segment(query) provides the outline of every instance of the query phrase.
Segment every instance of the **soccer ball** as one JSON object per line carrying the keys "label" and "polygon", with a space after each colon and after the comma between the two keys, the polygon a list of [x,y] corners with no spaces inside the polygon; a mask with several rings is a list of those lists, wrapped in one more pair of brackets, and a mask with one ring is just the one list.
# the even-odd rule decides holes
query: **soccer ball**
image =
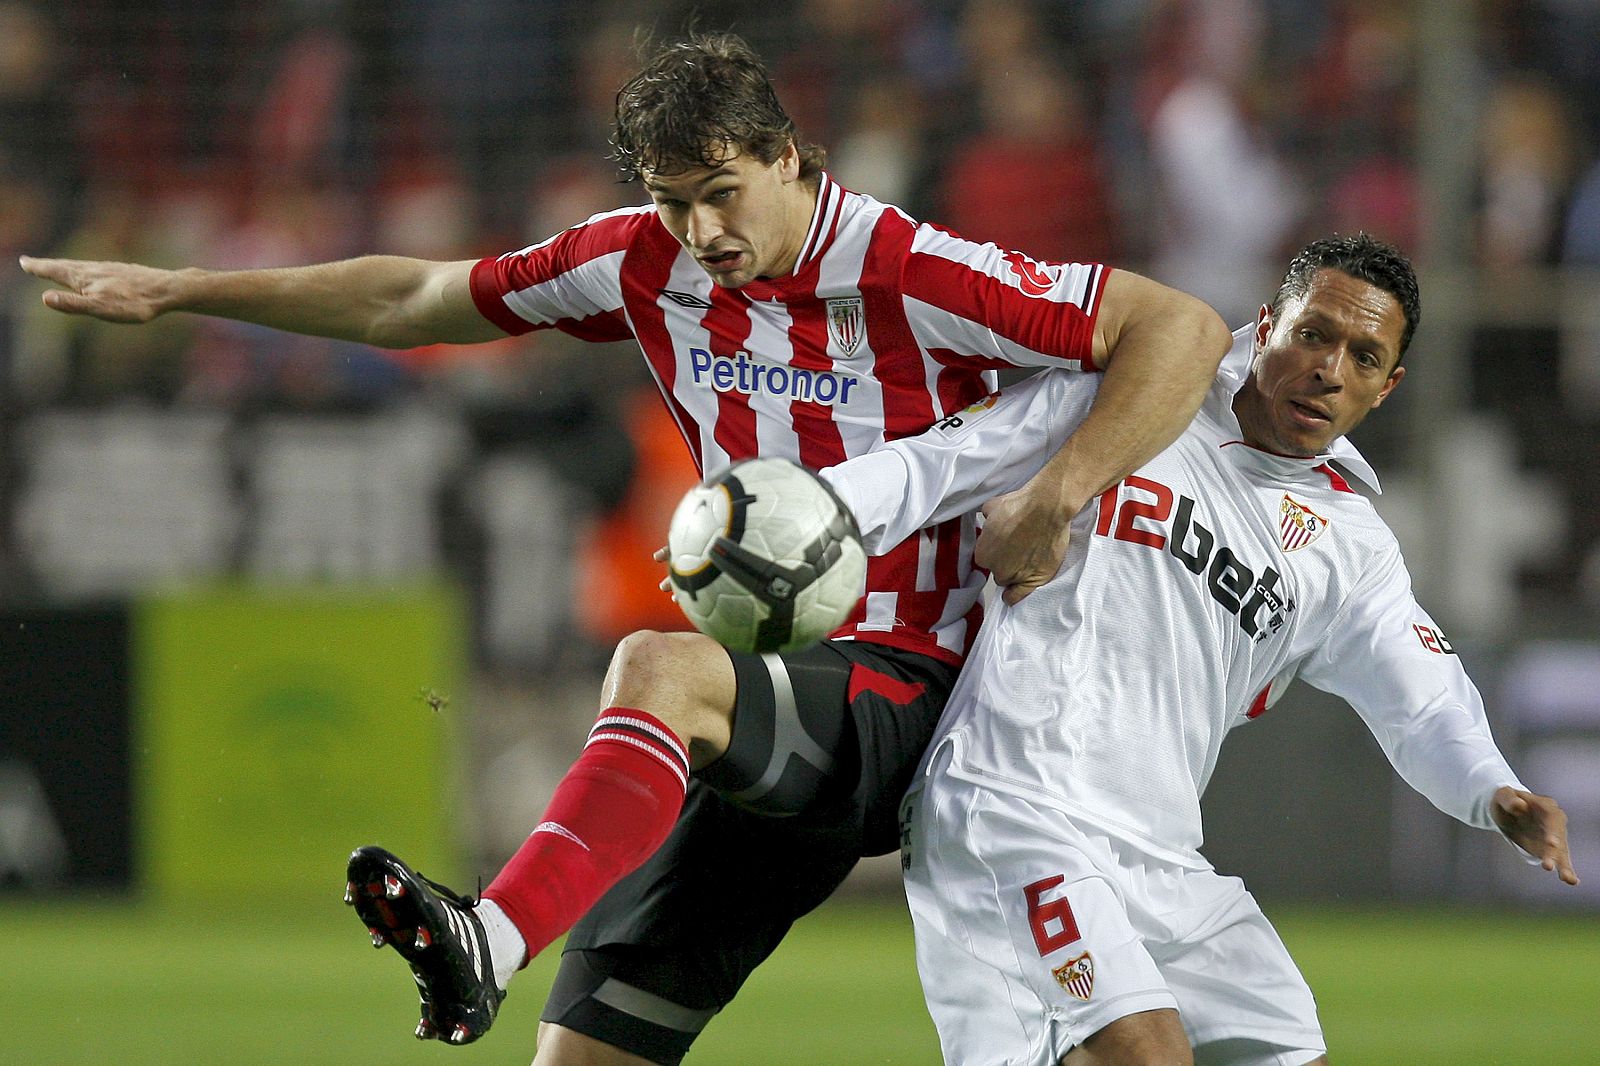
{"label": "soccer ball", "polygon": [[863,594],[867,558],[854,518],[828,485],[814,474],[787,459],[759,458],[740,462],[689,491],[674,512],[668,536],[668,559],[673,597],[696,628],[730,649],[745,652],[796,651],[821,639],[845,622]]}

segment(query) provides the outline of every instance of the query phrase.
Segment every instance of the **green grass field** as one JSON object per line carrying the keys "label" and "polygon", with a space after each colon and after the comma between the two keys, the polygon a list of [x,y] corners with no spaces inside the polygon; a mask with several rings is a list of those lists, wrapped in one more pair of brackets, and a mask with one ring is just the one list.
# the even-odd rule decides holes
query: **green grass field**
{"label": "green grass field", "polygon": [[[322,1063],[528,1064],[550,964],[543,958],[520,978],[492,1035],[470,1049],[450,1049],[414,1041],[415,1001],[408,975],[390,951],[379,957],[336,898],[291,912],[229,914],[106,904],[42,905],[6,900],[0,907],[0,1014],[9,1022],[0,1061],[31,1066],[226,1063],[238,1066]],[[1600,1064],[1600,920],[1594,917],[1272,908],[1277,924],[1316,992],[1337,1066],[1456,1064]],[[938,1063],[937,1045],[915,982],[908,921],[898,907],[838,900],[804,922],[728,1011],[713,1023],[688,1061],[699,1066]]]}

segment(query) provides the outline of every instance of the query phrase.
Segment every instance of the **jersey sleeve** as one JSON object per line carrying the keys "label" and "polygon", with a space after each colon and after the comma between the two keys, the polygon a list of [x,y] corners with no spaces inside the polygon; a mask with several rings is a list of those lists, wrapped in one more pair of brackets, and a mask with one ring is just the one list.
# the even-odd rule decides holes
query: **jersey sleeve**
{"label": "jersey sleeve", "polygon": [[1496,829],[1490,814],[1491,795],[1501,786],[1523,787],[1492,738],[1481,697],[1447,639],[1415,600],[1398,548],[1393,546],[1369,567],[1369,571],[1348,597],[1331,639],[1306,661],[1301,674],[1309,683],[1346,699],[1362,717],[1395,768],[1409,784],[1447,814],[1478,828]]}
{"label": "jersey sleeve", "polygon": [[1096,370],[1092,354],[1095,321],[1110,268],[1099,264],[1056,263],[1033,260],[1023,254],[969,241],[932,225],[923,224],[916,228],[903,270],[902,289],[906,317],[919,344],[935,358],[946,362],[963,361],[989,368],[1016,366]]}
{"label": "jersey sleeve", "polygon": [[917,530],[976,510],[985,501],[1021,486],[1054,454],[1085,416],[1098,390],[1099,377],[1047,370],[945,418],[918,436],[901,438],[821,472],[854,512],[869,554],[883,554]]}
{"label": "jersey sleeve", "polygon": [[647,209],[631,209],[596,216],[537,245],[479,261],[471,272],[470,290],[479,312],[510,335],[521,335],[537,329],[555,327],[587,341],[623,340],[632,335],[623,312],[622,273],[624,258],[643,225],[654,222],[655,214]]}

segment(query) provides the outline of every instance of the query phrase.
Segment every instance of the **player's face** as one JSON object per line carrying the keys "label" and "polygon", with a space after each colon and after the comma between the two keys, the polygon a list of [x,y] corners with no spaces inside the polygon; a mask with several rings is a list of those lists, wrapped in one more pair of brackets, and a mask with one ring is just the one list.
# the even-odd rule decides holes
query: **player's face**
{"label": "player's face", "polygon": [[1350,431],[1388,396],[1406,373],[1398,364],[1405,323],[1402,307],[1391,293],[1335,269],[1318,270],[1305,294],[1286,301],[1275,317],[1266,305],[1261,310],[1255,337],[1256,357],[1250,379],[1237,395],[1234,406],[1246,440],[1257,447],[1284,455],[1313,456],[1323,453],[1334,439]]}
{"label": "player's face", "polygon": [[698,166],[666,173],[646,171],[641,175],[664,225],[720,287],[738,288],[759,277],[779,277],[792,271],[809,225],[813,205],[809,190],[799,180],[799,155],[792,145],[770,165],[740,153],[717,167]]}

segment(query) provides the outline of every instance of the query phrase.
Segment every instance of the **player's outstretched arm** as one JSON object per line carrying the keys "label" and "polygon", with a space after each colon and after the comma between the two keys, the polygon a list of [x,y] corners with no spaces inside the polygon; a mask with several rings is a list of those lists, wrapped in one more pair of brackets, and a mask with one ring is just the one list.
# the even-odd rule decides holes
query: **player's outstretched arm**
{"label": "player's outstretched arm", "polygon": [[1069,520],[1101,492],[1149,461],[1178,438],[1196,413],[1233,338],[1217,312],[1198,299],[1132,273],[1117,270],[1108,277],[1097,318],[1093,358],[1107,370],[1099,394],[1087,418],[1043,468],[1020,489],[984,504],[985,526],[975,548],[975,561],[990,570],[1008,603],[1014,603],[1055,576],[1067,549]]}
{"label": "player's outstretched arm", "polygon": [[1502,785],[1494,794],[1490,810],[1495,823],[1508,838],[1540,863],[1545,870],[1555,872],[1562,881],[1570,885],[1577,885],[1579,880],[1571,861],[1567,837],[1567,817],[1555,799]]}
{"label": "player's outstretched arm", "polygon": [[293,332],[355,341],[392,349],[437,343],[470,343],[501,338],[504,333],[477,312],[468,288],[473,261],[438,262],[393,256],[373,256],[310,266],[245,271],[167,270],[129,263],[20,257],[22,269],[57,286],[43,293],[43,304],[54,310],[122,323],[143,323],[169,312],[189,312],[249,322]]}

